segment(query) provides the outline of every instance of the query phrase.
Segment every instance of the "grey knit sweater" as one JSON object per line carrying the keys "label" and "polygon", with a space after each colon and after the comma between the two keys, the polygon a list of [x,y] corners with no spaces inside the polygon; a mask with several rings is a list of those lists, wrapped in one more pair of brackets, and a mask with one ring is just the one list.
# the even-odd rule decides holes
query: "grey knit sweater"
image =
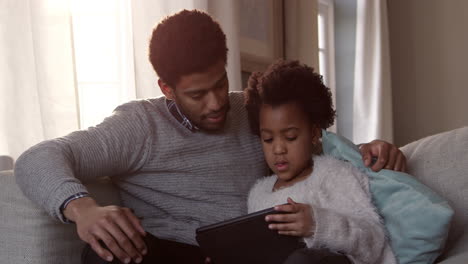
{"label": "grey knit sweater", "polygon": [[177,121],[167,109],[164,97],[146,100],[135,101],[119,106],[110,117],[106,118],[101,124],[86,130],[74,132],[64,137],[42,142],[28,150],[17,160],[15,171],[18,184],[26,196],[43,207],[54,217],[63,220],[59,208],[65,200],[72,195],[87,190],[81,183],[106,175],[110,176],[119,188],[122,201],[124,206],[134,209],[136,216],[143,217],[142,224],[147,231],[161,238],[192,244],[197,244],[194,238],[197,227],[241,215],[247,213],[246,202],[249,189],[258,178],[266,173],[267,169],[258,138],[250,134],[246,111],[244,110],[242,93],[234,92],[229,94],[231,107],[224,130],[219,133],[191,132]]}

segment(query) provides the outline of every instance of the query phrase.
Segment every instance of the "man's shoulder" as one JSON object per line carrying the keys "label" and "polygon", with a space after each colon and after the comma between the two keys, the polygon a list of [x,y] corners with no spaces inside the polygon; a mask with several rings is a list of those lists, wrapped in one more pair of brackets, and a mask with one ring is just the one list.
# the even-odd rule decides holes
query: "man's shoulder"
{"label": "man's shoulder", "polygon": [[229,98],[232,104],[233,103],[242,104],[243,106],[244,100],[244,92],[242,91],[230,91],[229,94]]}
{"label": "man's shoulder", "polygon": [[161,96],[159,97],[149,98],[137,99],[131,100],[127,102],[120,105],[121,106],[137,107],[140,106],[149,104],[152,105],[159,105],[164,104],[166,100],[165,96]]}
{"label": "man's shoulder", "polygon": [[235,113],[236,117],[240,118],[243,120],[245,119],[246,111],[244,103],[244,95],[243,91],[230,91],[229,94],[229,98],[231,109],[232,112]]}
{"label": "man's shoulder", "polygon": [[158,123],[160,127],[167,115],[165,109],[166,105],[165,101],[165,97],[159,97],[157,98],[150,98],[133,100],[122,104],[115,108],[112,114],[107,121],[116,120],[120,120],[120,122],[124,122],[133,124],[138,123],[153,127]]}
{"label": "man's shoulder", "polygon": [[119,112],[119,111],[126,112],[146,112],[151,110],[152,109],[160,107],[164,105],[165,103],[165,97],[163,96],[161,97],[151,98],[141,99],[137,99],[129,101],[118,106],[114,111]]}

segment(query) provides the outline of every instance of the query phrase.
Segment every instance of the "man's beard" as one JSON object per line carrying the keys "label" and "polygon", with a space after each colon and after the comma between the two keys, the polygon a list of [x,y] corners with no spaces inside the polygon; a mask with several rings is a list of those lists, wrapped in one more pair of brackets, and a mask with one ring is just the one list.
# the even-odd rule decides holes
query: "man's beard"
{"label": "man's beard", "polygon": [[[230,105],[229,100],[223,107],[223,108],[217,111],[208,113],[209,114],[202,115],[200,119],[200,124],[195,124],[201,129],[210,132],[215,132],[219,131],[223,129],[227,120],[227,116],[230,110]],[[224,118],[223,123],[220,127],[214,128],[210,128],[203,125],[203,121],[211,117],[214,117],[220,114],[221,113],[225,114],[224,115]]]}

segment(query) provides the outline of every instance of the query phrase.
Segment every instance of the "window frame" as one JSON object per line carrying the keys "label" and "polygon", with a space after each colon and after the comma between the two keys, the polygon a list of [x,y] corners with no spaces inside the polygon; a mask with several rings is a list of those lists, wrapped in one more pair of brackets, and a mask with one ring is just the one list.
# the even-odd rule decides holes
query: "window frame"
{"label": "window frame", "polygon": [[[319,73],[324,77],[323,82],[331,89],[333,104],[336,109],[336,79],[335,56],[334,33],[334,0],[318,0],[318,11],[317,15],[318,23],[318,43]],[[336,132],[336,119],[334,125],[327,130],[334,132]],[[323,23],[320,22],[320,16],[323,16]],[[321,46],[322,42],[324,46]]]}

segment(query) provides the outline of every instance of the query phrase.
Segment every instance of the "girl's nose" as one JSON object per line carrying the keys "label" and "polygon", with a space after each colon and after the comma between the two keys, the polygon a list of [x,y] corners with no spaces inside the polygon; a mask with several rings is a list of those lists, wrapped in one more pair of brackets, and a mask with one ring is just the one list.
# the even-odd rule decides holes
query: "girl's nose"
{"label": "girl's nose", "polygon": [[285,154],[286,152],[286,148],[283,142],[280,141],[280,142],[275,143],[273,147],[273,150],[274,154],[278,155],[281,154]]}

